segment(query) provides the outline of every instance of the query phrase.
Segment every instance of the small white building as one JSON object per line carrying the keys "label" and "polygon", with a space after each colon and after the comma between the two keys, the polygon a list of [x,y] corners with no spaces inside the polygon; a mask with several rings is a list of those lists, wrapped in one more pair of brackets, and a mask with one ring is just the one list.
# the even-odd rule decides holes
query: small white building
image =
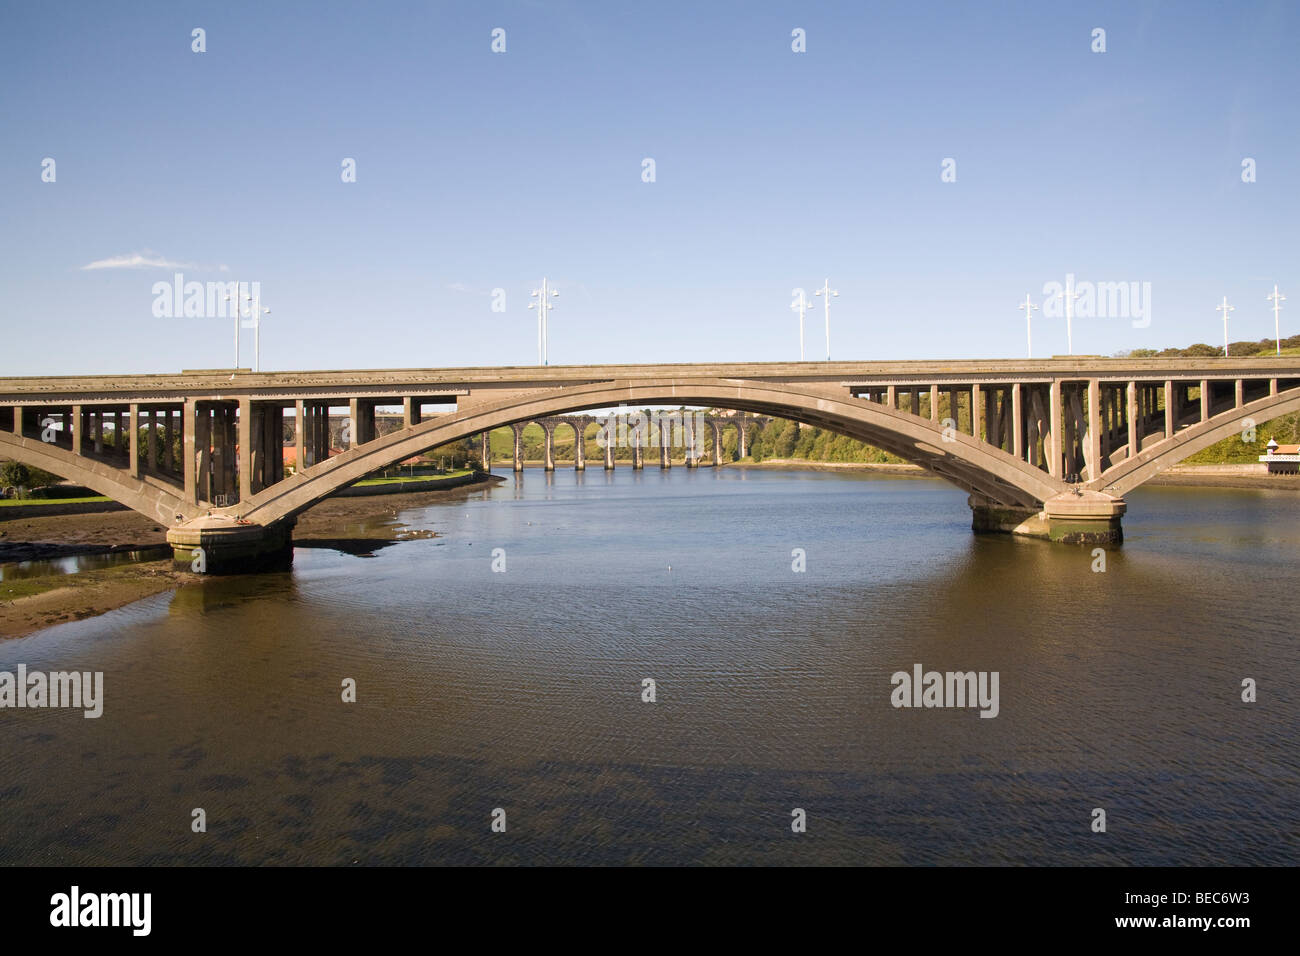
{"label": "small white building", "polygon": [[1258,457],[1261,463],[1266,463],[1270,474],[1300,474],[1300,445],[1279,445],[1275,439],[1270,439],[1267,447],[1267,454]]}

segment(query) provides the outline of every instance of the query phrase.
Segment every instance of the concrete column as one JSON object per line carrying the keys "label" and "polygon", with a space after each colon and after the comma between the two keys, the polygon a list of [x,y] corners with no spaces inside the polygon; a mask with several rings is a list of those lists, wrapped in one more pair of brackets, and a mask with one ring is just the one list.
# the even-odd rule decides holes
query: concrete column
{"label": "concrete column", "polygon": [[[632,466],[633,470],[642,470],[644,466],[643,453],[643,439],[645,430],[648,426],[643,423],[633,431]],[[609,467],[613,467],[612,463]]]}
{"label": "concrete column", "polygon": [[893,409],[897,408],[897,396],[896,387],[892,385],[886,387],[886,403],[889,408]]}
{"label": "concrete column", "polygon": [[1278,393],[1278,378],[1271,378],[1269,381],[1269,394],[1275,397]]}
{"label": "concrete column", "polygon": [[1063,452],[1062,439],[1062,386],[1059,380],[1053,379],[1049,387],[1049,412],[1050,418],[1048,435],[1049,473],[1052,477],[1062,478],[1062,456]]}
{"label": "concrete column", "polygon": [[937,385],[930,385],[930,418],[932,422],[938,422],[939,418],[939,391]]}
{"label": "concrete column", "polygon": [[1234,395],[1235,407],[1240,409],[1244,404],[1244,387],[1243,380],[1239,378],[1235,380]]}
{"label": "concrete column", "polygon": [[721,426],[716,422],[710,421],[713,437],[713,456],[714,466],[718,467],[722,465],[723,446]]}
{"label": "concrete column", "polygon": [[1139,417],[1137,413],[1138,393],[1138,388],[1135,382],[1130,381],[1127,386],[1128,428],[1128,439],[1129,457],[1134,457],[1139,453],[1140,449],[1141,430],[1139,426]]}
{"label": "concrete column", "polygon": [[1165,420],[1165,437],[1168,438],[1173,436],[1176,427],[1178,398],[1172,380],[1166,380],[1164,384]]}
{"label": "concrete column", "polygon": [[199,499],[198,472],[198,444],[196,436],[198,418],[197,403],[192,399],[186,399],[183,408],[182,425],[183,445],[182,464],[184,480],[184,491],[185,499],[188,503],[197,504]]}
{"label": "concrete column", "polygon": [[544,471],[551,472],[555,470],[553,441],[554,433],[554,424],[541,423],[544,433]]}
{"label": "concrete column", "polygon": [[83,452],[83,443],[85,427],[85,420],[83,408],[80,404],[73,404],[71,417],[73,424],[73,429],[71,434],[72,446],[72,454],[80,456]]}
{"label": "concrete column", "polygon": [[659,421],[659,427],[660,465],[661,469],[667,469],[671,468],[671,462],[669,450],[669,445],[671,438],[671,425],[665,426],[665,420],[661,417]]}
{"label": "concrete column", "polygon": [[736,417],[738,432],[738,453],[740,458],[745,458],[748,454],[748,450],[747,439],[743,414],[738,413]]}
{"label": "concrete column", "polygon": [[305,437],[305,403],[301,400],[295,400],[295,472],[301,472],[306,468]]}
{"label": "concrete column", "polygon": [[155,409],[151,409],[148,413],[148,420],[146,424],[146,442],[145,457],[146,463],[145,470],[150,473],[156,472],[158,458],[159,412]]}
{"label": "concrete column", "polygon": [[1211,401],[1210,384],[1208,380],[1201,380],[1200,387],[1200,406],[1201,412],[1200,421],[1207,421],[1211,416]]}
{"label": "concrete column", "polygon": [[253,496],[254,452],[255,430],[253,424],[253,409],[251,399],[244,398],[239,400],[238,415],[237,459],[239,501],[247,502]]}
{"label": "concrete column", "polygon": [[91,418],[91,432],[93,439],[93,444],[94,452],[98,455],[103,453],[103,419],[101,411],[95,409],[90,412]]}
{"label": "concrete column", "polygon": [[139,421],[140,416],[138,403],[131,403],[129,407],[128,463],[128,471],[131,476],[138,478],[140,474]]}
{"label": "concrete column", "polygon": [[178,433],[173,425],[173,411],[169,408],[164,410],[164,419],[162,437],[164,446],[163,451],[163,467],[168,474],[175,473],[174,436]]}
{"label": "concrete column", "polygon": [[214,406],[212,419],[213,437],[212,471],[213,477],[213,494],[223,496],[235,493],[228,480],[233,452],[229,435],[228,409],[223,402]]}
{"label": "concrete column", "polygon": [[[614,428],[611,422],[610,428],[606,431],[606,438],[603,451],[603,462],[604,470],[611,471],[615,469],[615,446],[617,437],[614,433]],[[635,428],[628,431],[633,435],[639,434]]]}
{"label": "concrete column", "polygon": [[511,426],[513,430],[513,471],[520,474],[523,470],[522,445],[522,438],[523,424],[517,423]]}
{"label": "concrete column", "polygon": [[492,464],[492,455],[490,437],[490,432],[484,431],[481,435],[481,459],[483,468],[485,472],[490,473]]}
{"label": "concrete column", "polygon": [[14,435],[21,437],[23,430],[23,406],[13,406],[13,412],[12,431]]}
{"label": "concrete column", "polygon": [[349,401],[349,430],[350,438],[349,449],[353,448],[362,443],[362,429],[360,400],[354,398]]}
{"label": "concrete column", "polygon": [[1100,381],[1096,379],[1089,379],[1087,391],[1087,423],[1085,463],[1089,473],[1089,479],[1094,480],[1099,477],[1102,469],[1101,436],[1103,426],[1100,408]]}
{"label": "concrete column", "polygon": [[981,440],[982,422],[984,408],[981,398],[981,385],[977,382],[971,385],[971,418],[972,436],[977,440]]}
{"label": "concrete column", "polygon": [[420,415],[418,403],[411,397],[406,397],[403,401],[404,427],[408,428],[420,423]]}

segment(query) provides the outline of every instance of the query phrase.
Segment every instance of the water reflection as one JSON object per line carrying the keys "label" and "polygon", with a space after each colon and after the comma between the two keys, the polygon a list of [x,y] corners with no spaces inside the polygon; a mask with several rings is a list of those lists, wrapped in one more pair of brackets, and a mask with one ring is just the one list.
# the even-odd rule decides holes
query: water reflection
{"label": "water reflection", "polygon": [[[929,480],[814,473],[619,469],[601,479],[535,471],[477,497],[402,515],[439,536],[383,549],[367,562],[319,549],[298,549],[291,574],[222,579],[0,646],[0,668],[57,664],[105,670],[105,717],[93,722],[46,710],[7,717],[0,862],[387,863],[1300,863],[1292,820],[1300,770],[1294,731],[1300,658],[1287,619],[1300,523],[1291,499],[1161,488],[1132,495],[1125,542],[1096,574],[1090,550],[971,533],[963,494]],[[991,721],[970,710],[896,710],[889,705],[890,674],[918,663],[933,670],[998,670],[1002,712]],[[209,840],[193,841],[184,822],[195,805],[209,809]],[[1092,807],[1106,806],[1113,832],[1100,841],[1088,828]],[[1253,675],[1266,690],[1256,706],[1240,703],[1240,680]],[[789,839],[790,808],[809,810],[807,838]],[[489,833],[488,811],[507,808],[511,839]],[[640,700],[645,677],[657,681],[657,702]],[[341,702],[343,680],[356,681],[357,703]],[[807,571],[792,570],[793,549],[806,551]],[[491,570],[495,548],[506,554],[505,572]]]}

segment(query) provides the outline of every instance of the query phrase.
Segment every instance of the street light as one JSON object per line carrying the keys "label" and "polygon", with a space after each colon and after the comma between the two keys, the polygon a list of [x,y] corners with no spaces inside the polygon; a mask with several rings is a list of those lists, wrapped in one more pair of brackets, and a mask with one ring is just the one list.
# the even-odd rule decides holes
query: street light
{"label": "street light", "polygon": [[228,293],[224,296],[224,301],[234,303],[233,311],[234,313],[234,331],[235,359],[234,368],[239,369],[241,314],[242,310],[239,300],[238,292],[240,284],[238,281],[235,283],[236,289],[234,296]]}
{"label": "street light", "polygon": [[1027,323],[1027,336],[1028,358],[1032,359],[1032,330],[1031,325],[1032,311],[1040,310],[1038,306],[1032,304],[1030,294],[1027,293],[1024,303],[1019,305],[1018,309],[1025,311]]}
{"label": "street light", "polygon": [[805,315],[812,304],[807,300],[805,291],[800,288],[792,291],[792,294],[797,294],[797,298],[791,304],[791,309],[798,312],[799,316],[800,361],[805,361]]}
{"label": "street light", "polygon": [[1065,315],[1067,323],[1067,354],[1072,355],[1072,305],[1074,300],[1080,297],[1081,293],[1068,286],[1069,279],[1067,277],[1067,287],[1055,294],[1053,298],[1062,298],[1064,305]]}
{"label": "street light", "polygon": [[832,297],[838,297],[838,291],[829,289],[829,279],[827,278],[822,289],[816,290],[814,294],[817,296],[824,297],[826,346],[828,362],[830,359],[829,312],[829,299]]}
{"label": "street light", "polygon": [[271,312],[269,308],[262,308],[260,297],[260,283],[254,283],[258,286],[256,296],[245,296],[245,301],[251,303],[251,314],[255,331],[255,353],[254,372],[260,371],[260,328],[262,316]]}
{"label": "street light", "polygon": [[540,288],[533,291],[529,296],[537,300],[528,304],[529,309],[537,308],[538,314],[538,336],[539,364],[548,365],[547,345],[548,333],[547,313],[553,309],[554,305],[549,299],[559,295],[559,291],[548,288],[548,281],[544,276]]}
{"label": "street light", "polygon": [[1228,328],[1228,319],[1230,311],[1235,311],[1235,307],[1229,306],[1225,295],[1220,306],[1216,307],[1216,311],[1221,311],[1223,314],[1225,351],[1225,359],[1229,353]]}
{"label": "street light", "polygon": [[1279,314],[1281,301],[1285,301],[1286,297],[1278,292],[1278,287],[1275,283],[1273,293],[1265,298],[1273,302],[1273,310],[1275,314],[1275,333],[1277,353],[1280,357],[1280,323]]}

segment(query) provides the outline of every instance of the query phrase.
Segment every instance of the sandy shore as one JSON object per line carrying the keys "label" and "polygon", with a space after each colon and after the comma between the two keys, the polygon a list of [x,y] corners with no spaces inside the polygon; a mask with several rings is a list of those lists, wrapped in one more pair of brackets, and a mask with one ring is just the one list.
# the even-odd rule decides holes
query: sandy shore
{"label": "sandy shore", "polygon": [[[169,556],[154,560],[94,570],[0,581],[0,638],[18,637],[56,624],[98,615],[157,593],[181,587],[203,587],[203,577],[174,569]],[[505,480],[495,474],[480,482],[448,489],[370,497],[328,499],[301,517],[294,533],[295,547],[329,547],[353,553],[368,553],[401,541],[435,536],[433,530],[409,526],[398,517],[401,511],[480,493],[488,483]],[[164,546],[166,529],[134,511],[103,514],[63,515],[17,519],[0,523],[0,563],[40,560],[88,554],[111,553]]]}

